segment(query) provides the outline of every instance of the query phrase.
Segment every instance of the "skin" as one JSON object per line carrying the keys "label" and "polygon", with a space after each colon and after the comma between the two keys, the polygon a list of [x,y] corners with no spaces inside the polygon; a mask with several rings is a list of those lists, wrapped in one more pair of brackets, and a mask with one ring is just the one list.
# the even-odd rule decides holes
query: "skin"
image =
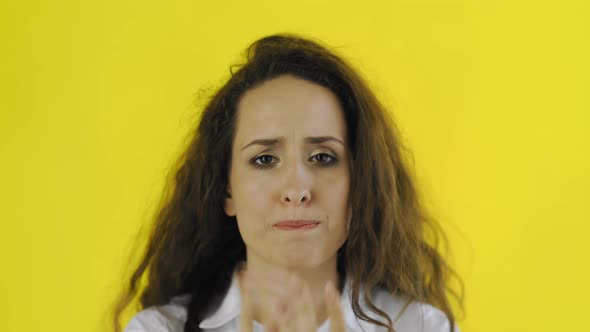
{"label": "skin", "polygon": [[[278,331],[313,331],[329,317],[333,331],[345,331],[338,295],[337,252],[346,239],[351,215],[349,202],[350,178],[350,156],[345,119],[337,97],[329,89],[291,75],[282,75],[247,91],[238,103],[236,132],[233,144],[228,191],[224,209],[227,216],[235,216],[247,251],[247,265],[239,277],[242,294],[242,331],[248,331],[252,318]],[[318,225],[313,229],[290,231],[280,230],[273,225],[281,220],[318,220]],[[332,137],[323,141],[310,141],[308,137]],[[262,139],[275,139],[271,142],[254,142]]]}
{"label": "skin", "polygon": [[[316,331],[319,326],[309,286],[295,274],[291,274],[286,283],[278,283],[280,279],[267,276],[254,276],[245,269],[238,273],[242,303],[241,309],[240,332],[252,332],[252,321],[255,319],[262,322],[266,326],[268,331],[277,332],[307,332]],[[323,304],[330,319],[330,332],[346,332],[344,316],[340,304],[340,296],[330,281],[329,281],[324,289]],[[269,297],[274,297],[275,301],[268,301]],[[260,284],[261,279],[265,281]],[[261,284],[266,286],[261,288]]]}

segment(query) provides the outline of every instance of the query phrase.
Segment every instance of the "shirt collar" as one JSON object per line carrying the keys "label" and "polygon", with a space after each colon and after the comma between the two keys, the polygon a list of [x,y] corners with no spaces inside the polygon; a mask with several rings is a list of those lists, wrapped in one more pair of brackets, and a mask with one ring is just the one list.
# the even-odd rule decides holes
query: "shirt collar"
{"label": "shirt collar", "polygon": [[[203,320],[198,326],[202,329],[209,329],[218,328],[239,317],[240,313],[240,294],[237,276],[233,274],[230,287],[220,305],[214,312]],[[351,284],[347,277],[345,281],[344,289],[341,298],[341,305],[347,326],[355,332],[372,331],[371,324],[365,321],[358,319],[354,313],[351,302]],[[364,298],[364,290],[361,285],[360,293],[361,295],[359,300],[362,310],[367,312],[367,307]],[[319,329],[324,330],[325,322]]]}

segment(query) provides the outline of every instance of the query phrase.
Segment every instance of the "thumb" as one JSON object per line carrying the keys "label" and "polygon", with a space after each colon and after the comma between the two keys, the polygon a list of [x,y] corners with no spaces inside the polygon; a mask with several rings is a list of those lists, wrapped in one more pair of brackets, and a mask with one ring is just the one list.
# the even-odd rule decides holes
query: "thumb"
{"label": "thumb", "polygon": [[251,283],[248,277],[247,271],[245,269],[238,272],[236,272],[239,283],[241,301],[240,324],[240,332],[252,332],[253,310],[253,306],[251,300]]}
{"label": "thumb", "polygon": [[326,284],[324,293],[324,297],[328,315],[330,320],[330,332],[345,332],[346,330],[344,317],[342,309],[340,303],[340,296],[331,281]]}

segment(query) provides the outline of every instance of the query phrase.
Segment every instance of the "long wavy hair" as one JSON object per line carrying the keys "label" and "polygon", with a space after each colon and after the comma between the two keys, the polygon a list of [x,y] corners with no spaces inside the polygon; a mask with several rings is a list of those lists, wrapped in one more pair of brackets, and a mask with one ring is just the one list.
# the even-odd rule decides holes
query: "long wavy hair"
{"label": "long wavy hair", "polygon": [[[245,52],[246,63],[231,66],[229,80],[207,101],[196,129],[168,179],[168,185],[155,218],[145,250],[128,283],[119,296],[113,311],[114,330],[119,332],[122,313],[132,301],[139,300],[141,308],[166,304],[175,296],[190,294],[192,299],[187,307],[186,332],[200,331],[198,326],[214,304],[218,303],[229,287],[236,264],[246,259],[246,249],[234,218],[225,215],[223,207],[228,181],[238,101],[247,90],[279,75],[290,74],[328,88],[339,98],[345,117],[352,161],[350,200],[353,215],[347,240],[339,250],[337,268],[341,279],[351,279],[352,309],[358,318],[394,331],[391,317],[374,305],[370,296],[372,290],[380,287],[403,299],[428,303],[442,310],[447,315],[453,331],[455,323],[452,299],[462,307],[463,295],[462,282],[440,252],[441,239],[446,243],[446,237],[438,223],[428,215],[418,196],[407,158],[402,153],[406,151],[391,115],[378,100],[358,73],[342,58],[317,41],[286,33],[264,37],[251,44]],[[372,318],[360,307],[361,285],[367,290],[364,297],[369,309],[386,320],[386,324]],[[139,287],[145,277],[146,287]],[[450,285],[461,285],[458,290]],[[454,277],[459,283],[450,283]]]}

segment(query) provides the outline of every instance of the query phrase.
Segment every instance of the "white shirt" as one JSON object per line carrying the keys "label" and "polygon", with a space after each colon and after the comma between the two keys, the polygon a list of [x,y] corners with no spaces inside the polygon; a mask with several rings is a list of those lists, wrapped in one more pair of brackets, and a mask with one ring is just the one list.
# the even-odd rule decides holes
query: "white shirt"
{"label": "white shirt", "polygon": [[[403,300],[393,296],[385,290],[377,289],[373,298],[374,304],[389,315],[393,322],[395,332],[449,332],[450,325],[446,316],[442,311],[428,304],[419,302],[412,302],[402,314],[398,317],[405,304]],[[187,316],[186,307],[190,299],[190,294],[174,297],[167,305],[149,307],[136,314],[127,325],[124,332],[183,332]],[[238,281],[234,278],[228,291],[217,310],[203,320],[199,325],[202,330],[213,332],[239,332],[240,306],[240,295]],[[341,303],[347,327],[347,332],[373,332],[384,331],[384,328],[379,326],[356,318],[351,306],[350,297],[351,286],[347,281],[341,297]],[[382,317],[371,312],[364,301],[363,290],[361,287],[360,304],[364,312],[374,319],[386,323]],[[318,328],[317,332],[329,332],[329,318]],[[264,332],[264,327],[254,320],[253,332]],[[454,331],[459,331],[457,326]]]}

